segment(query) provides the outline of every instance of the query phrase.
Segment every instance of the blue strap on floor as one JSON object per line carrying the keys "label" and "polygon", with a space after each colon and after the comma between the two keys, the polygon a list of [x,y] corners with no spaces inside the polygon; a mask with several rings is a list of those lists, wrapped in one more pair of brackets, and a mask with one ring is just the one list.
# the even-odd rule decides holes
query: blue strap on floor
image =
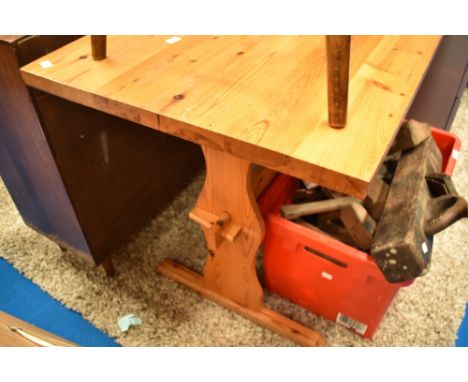
{"label": "blue strap on floor", "polygon": [[466,306],[464,319],[463,320],[459,328],[458,332],[458,336],[455,345],[458,347],[468,347],[468,303]]}

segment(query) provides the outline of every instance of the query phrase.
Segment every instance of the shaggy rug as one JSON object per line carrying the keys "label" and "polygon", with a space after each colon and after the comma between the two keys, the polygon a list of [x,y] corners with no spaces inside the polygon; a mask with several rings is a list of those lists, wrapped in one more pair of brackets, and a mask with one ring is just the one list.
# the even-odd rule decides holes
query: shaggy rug
{"label": "shaggy rug", "polygon": [[[106,277],[102,269],[92,267],[71,254],[62,254],[57,245],[29,228],[24,224],[3,184],[0,181],[0,255],[26,276],[65,305],[80,313],[93,324],[125,346],[293,346],[292,342],[202,297],[187,288],[156,273],[157,266],[167,256],[201,273],[205,257],[204,241],[199,227],[186,217],[194,204],[203,181],[203,174],[199,174],[186,189],[176,196],[158,216],[113,255],[117,275],[113,278]],[[319,317],[266,291],[265,299],[268,306],[322,333],[330,346],[453,346],[468,298],[468,221],[464,220],[455,224],[435,237],[432,266],[427,275],[417,279],[413,285],[401,289],[382,322],[373,340],[364,340],[340,326]],[[468,92],[466,91],[451,131],[459,136],[465,145],[453,176],[455,185],[461,194],[468,198]],[[142,325],[121,334],[117,324],[119,317],[132,312],[142,318]]]}

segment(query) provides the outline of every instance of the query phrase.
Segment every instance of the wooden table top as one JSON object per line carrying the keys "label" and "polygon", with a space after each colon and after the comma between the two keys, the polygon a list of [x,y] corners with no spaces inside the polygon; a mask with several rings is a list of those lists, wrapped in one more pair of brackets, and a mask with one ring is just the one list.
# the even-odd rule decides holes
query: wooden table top
{"label": "wooden table top", "polygon": [[23,67],[22,75],[28,85],[56,95],[198,143],[214,147],[281,172],[296,176],[357,197],[363,197],[393,139],[427,69],[440,40],[440,36],[352,36],[348,122],[344,129],[336,130],[327,125],[327,101],[325,40],[323,36],[179,36],[107,36],[108,58],[102,61],[93,61],[89,36],[80,39]]}

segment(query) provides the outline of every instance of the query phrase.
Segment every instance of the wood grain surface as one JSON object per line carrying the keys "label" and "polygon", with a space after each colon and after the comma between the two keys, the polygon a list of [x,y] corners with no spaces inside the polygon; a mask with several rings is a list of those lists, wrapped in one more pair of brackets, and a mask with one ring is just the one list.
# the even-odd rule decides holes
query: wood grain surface
{"label": "wood grain surface", "polygon": [[204,270],[205,286],[242,305],[259,310],[263,303],[263,291],[256,273],[255,262],[264,234],[264,223],[260,212],[255,200],[254,192],[250,181],[251,173],[251,166],[250,162],[222,152],[207,147],[203,147],[207,170],[205,182],[198,199],[196,207],[200,209],[219,216],[227,212],[230,222],[223,224],[222,228],[227,228],[229,223],[242,227],[236,240],[223,240],[217,246],[211,238],[214,230],[203,227],[209,254]]}
{"label": "wood grain surface", "polygon": [[[40,347],[41,345],[34,340],[38,339],[47,343],[51,346],[71,347],[78,346],[73,343],[19,319],[4,312],[0,311],[0,347]],[[29,339],[14,331],[10,328],[16,328],[20,329],[22,333],[26,333],[26,336],[33,336]]]}
{"label": "wood grain surface", "polygon": [[[362,197],[388,149],[427,69],[440,40],[440,36],[352,36],[348,118],[346,128],[340,130],[330,129],[327,122],[327,87],[325,38],[321,36],[182,36],[178,42],[168,36],[108,36],[108,59],[97,62],[91,58],[90,37],[85,37],[31,63],[21,69],[26,84],[65,98],[213,148],[219,149],[272,169],[302,178],[351,195]],[[51,64],[41,65],[47,59]]]}

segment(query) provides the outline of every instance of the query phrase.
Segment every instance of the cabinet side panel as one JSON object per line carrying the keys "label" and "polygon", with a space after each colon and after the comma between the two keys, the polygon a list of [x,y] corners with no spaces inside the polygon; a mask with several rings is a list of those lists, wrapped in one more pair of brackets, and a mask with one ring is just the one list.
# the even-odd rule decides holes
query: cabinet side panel
{"label": "cabinet side panel", "polygon": [[24,220],[28,225],[60,243],[66,243],[79,253],[89,257],[89,250],[56,166],[33,105],[19,73],[18,64],[13,48],[5,45],[0,45],[0,174],[11,196]]}
{"label": "cabinet side panel", "polygon": [[459,101],[466,86],[467,82],[466,70],[468,62],[468,36],[444,36],[425,77],[407,115],[407,119],[412,118],[430,123],[431,125],[449,130],[459,104]]}
{"label": "cabinet side panel", "polygon": [[171,198],[188,183],[196,172],[203,164],[203,157],[199,146],[183,140],[69,101],[31,89],[44,130],[62,178],[95,261],[99,263],[158,213]]}

